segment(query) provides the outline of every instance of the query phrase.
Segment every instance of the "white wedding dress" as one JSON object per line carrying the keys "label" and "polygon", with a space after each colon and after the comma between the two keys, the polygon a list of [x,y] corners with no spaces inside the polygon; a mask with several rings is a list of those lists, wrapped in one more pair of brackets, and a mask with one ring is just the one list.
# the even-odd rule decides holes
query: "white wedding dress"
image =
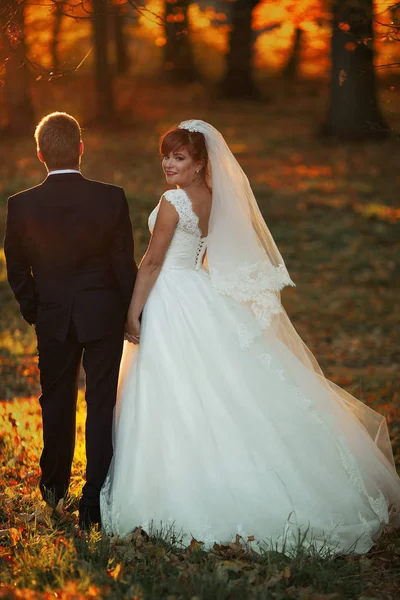
{"label": "white wedding dress", "polygon": [[[143,312],[140,346],[125,343],[115,422],[115,455],[101,494],[101,512],[103,527],[110,534],[124,536],[138,526],[157,529],[171,525],[187,534],[184,542],[189,543],[192,536],[209,547],[216,543],[230,542],[238,533],[246,540],[251,535],[261,543],[289,553],[296,545],[299,534],[305,534],[306,541],[322,552],[363,553],[369,550],[392,514],[394,521],[398,518],[400,503],[400,481],[393,467],[352,411],[346,409],[273,334],[260,336],[258,326],[250,312],[242,305],[214,290],[203,261],[208,239],[202,238],[190,200],[184,191],[177,189],[163,195],[177,210],[179,222],[161,271]],[[158,206],[149,217],[150,231],[154,227]],[[253,330],[254,339],[249,345],[245,336]]]}

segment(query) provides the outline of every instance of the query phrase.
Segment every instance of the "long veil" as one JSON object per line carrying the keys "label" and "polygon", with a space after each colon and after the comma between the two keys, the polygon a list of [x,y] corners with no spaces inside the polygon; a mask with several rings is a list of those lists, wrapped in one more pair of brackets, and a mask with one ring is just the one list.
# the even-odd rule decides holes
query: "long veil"
{"label": "long veil", "polygon": [[274,336],[296,357],[329,393],[332,400],[340,403],[347,413],[360,422],[391,465],[395,469],[393,454],[385,418],[326,378],[312,353],[297,333],[281,303],[279,290],[294,284],[289,275],[282,257],[262,216],[248,180],[245,174],[220,133],[211,125],[201,120],[188,120],[181,123],[178,127],[202,133],[205,138],[209,160],[208,168],[212,189],[212,204],[207,245],[207,262],[212,284],[219,293],[232,298],[247,307],[257,326],[241,324],[238,332],[245,341],[244,347],[250,345],[259,335]]}

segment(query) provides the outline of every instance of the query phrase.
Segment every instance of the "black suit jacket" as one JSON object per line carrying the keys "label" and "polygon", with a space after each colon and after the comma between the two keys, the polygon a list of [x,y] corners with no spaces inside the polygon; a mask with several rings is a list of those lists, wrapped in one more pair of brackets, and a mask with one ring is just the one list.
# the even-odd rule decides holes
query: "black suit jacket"
{"label": "black suit jacket", "polygon": [[28,323],[35,324],[38,334],[42,333],[61,341],[65,340],[72,320],[76,328],[79,340],[83,342],[101,338],[117,327],[123,327],[132,293],[137,270],[134,258],[134,245],[127,201],[122,188],[86,179],[80,173],[52,174],[40,185],[9,197],[4,246],[9,282],[20,305],[21,313]]}

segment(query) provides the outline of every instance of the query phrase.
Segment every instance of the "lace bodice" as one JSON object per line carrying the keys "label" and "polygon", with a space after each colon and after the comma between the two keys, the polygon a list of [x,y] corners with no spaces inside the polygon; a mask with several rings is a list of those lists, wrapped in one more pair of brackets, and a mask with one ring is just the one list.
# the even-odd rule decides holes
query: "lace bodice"
{"label": "lace bodice", "polygon": [[[206,250],[207,237],[202,238],[199,226],[199,220],[193,209],[191,201],[186,192],[181,189],[167,190],[162,196],[173,205],[177,212],[179,217],[179,221],[174,235],[164,261],[163,268],[174,268],[193,269],[197,270],[201,268],[204,254]],[[151,213],[148,221],[150,232],[153,231],[159,208],[159,203],[156,208]]]}

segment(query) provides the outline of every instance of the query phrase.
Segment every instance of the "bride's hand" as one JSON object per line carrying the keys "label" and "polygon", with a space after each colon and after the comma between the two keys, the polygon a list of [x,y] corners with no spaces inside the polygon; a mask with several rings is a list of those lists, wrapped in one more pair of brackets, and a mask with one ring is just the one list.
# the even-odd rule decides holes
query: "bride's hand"
{"label": "bride's hand", "polygon": [[138,317],[132,316],[128,314],[127,320],[125,326],[125,339],[129,342],[135,344],[139,344],[140,338],[140,322]]}

